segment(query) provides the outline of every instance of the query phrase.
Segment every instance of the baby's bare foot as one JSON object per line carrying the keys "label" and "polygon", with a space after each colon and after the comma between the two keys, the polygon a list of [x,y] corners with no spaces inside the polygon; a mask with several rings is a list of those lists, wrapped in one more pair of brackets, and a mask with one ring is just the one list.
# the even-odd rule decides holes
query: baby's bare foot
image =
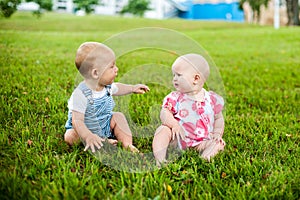
{"label": "baby's bare foot", "polygon": [[115,147],[118,143],[118,140],[112,139],[107,139],[107,141],[108,143],[114,145]]}

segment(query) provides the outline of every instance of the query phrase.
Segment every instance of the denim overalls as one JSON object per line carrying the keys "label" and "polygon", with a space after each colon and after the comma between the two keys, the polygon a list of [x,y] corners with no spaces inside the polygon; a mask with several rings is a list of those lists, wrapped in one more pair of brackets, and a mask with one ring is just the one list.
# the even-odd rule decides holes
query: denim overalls
{"label": "denim overalls", "polygon": [[[106,93],[103,97],[99,98],[93,98],[92,95],[92,90],[88,88],[84,82],[81,82],[78,87],[83,93],[84,95],[87,99],[87,106],[84,117],[84,122],[88,129],[93,133],[98,135],[99,136],[104,138],[113,137],[113,134],[111,133],[110,126],[110,121],[113,113],[112,111],[115,105],[114,101],[111,95],[111,85],[108,85],[104,88],[106,89]],[[71,129],[73,128],[72,123],[72,114],[70,110],[69,109],[68,115],[68,119],[65,126],[66,129]]]}

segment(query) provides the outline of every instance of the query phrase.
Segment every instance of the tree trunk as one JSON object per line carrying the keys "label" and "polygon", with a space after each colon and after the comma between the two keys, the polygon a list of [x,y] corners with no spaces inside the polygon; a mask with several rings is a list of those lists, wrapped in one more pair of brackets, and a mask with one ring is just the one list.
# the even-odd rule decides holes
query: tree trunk
{"label": "tree trunk", "polygon": [[257,10],[256,12],[256,16],[257,24],[260,24],[260,20],[261,16],[260,10]]}
{"label": "tree trunk", "polygon": [[293,21],[294,23],[292,24],[296,25],[300,25],[299,20],[299,5],[298,0],[293,0]]}
{"label": "tree trunk", "polygon": [[289,26],[294,25],[298,25],[300,24],[299,21],[299,9],[298,0],[286,0],[287,12],[288,20],[288,24]]}
{"label": "tree trunk", "polygon": [[292,0],[286,0],[286,4],[287,10],[288,21],[287,25],[289,25],[289,26],[293,24],[293,17],[292,4]]}

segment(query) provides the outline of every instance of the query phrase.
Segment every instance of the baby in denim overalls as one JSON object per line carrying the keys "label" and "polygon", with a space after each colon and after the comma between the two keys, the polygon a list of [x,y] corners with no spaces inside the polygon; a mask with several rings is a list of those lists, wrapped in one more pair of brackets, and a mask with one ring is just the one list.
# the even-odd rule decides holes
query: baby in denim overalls
{"label": "baby in denim overalls", "polygon": [[89,149],[93,152],[101,147],[106,138],[110,144],[115,144],[119,141],[122,143],[123,147],[128,148],[134,152],[138,152],[138,149],[132,145],[132,134],[125,116],[119,112],[112,112],[115,105],[112,96],[116,95],[117,96],[129,94],[131,93],[142,94],[150,90],[147,86],[142,84],[130,85],[119,83],[114,83],[114,80],[117,75],[118,69],[115,62],[116,58],[114,53],[110,48],[103,44],[95,42],[85,42],[78,48],[75,61],[76,66],[80,73],[84,77],[84,81],[79,84],[72,94],[68,102],[68,119],[66,123],[66,131],[64,136],[65,142],[71,145],[79,141],[80,137],[85,146],[85,151]]}

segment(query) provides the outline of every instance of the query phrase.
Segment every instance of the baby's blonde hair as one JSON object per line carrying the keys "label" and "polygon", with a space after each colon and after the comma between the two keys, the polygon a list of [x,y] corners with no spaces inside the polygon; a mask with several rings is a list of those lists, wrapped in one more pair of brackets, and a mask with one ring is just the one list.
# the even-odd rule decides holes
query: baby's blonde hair
{"label": "baby's blonde hair", "polygon": [[200,75],[203,80],[203,82],[205,82],[209,76],[210,72],[209,64],[208,63],[204,57],[198,54],[190,53],[192,54],[186,54],[179,57],[178,59],[182,59],[191,65],[196,72],[200,74]]}
{"label": "baby's blonde hair", "polygon": [[76,54],[75,63],[76,66],[79,71],[84,77],[88,76],[91,69],[96,65],[99,60],[103,60],[107,53],[113,53],[113,52],[110,48],[105,45],[101,43],[95,42],[86,42],[82,44],[81,44],[78,49]]}

